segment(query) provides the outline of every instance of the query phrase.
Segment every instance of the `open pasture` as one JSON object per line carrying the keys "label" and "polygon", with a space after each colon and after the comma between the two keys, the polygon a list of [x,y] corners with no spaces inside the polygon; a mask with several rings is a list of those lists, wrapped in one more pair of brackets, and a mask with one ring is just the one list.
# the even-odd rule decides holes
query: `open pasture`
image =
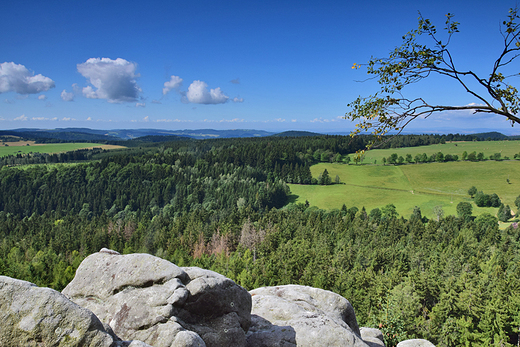
{"label": "open pasture", "polygon": [[107,149],[117,149],[126,148],[122,146],[101,144],[93,143],[57,143],[37,144],[33,141],[19,141],[15,142],[6,142],[0,144],[0,157],[9,155],[24,154],[31,152],[36,153],[47,153],[51,154],[72,151],[82,149],[98,148]]}
{"label": "open pasture", "polygon": [[[408,218],[411,214],[414,206],[419,206],[423,214],[429,218],[433,216],[433,207],[441,205],[446,215],[456,215],[456,205],[462,201],[472,201],[466,191],[472,186],[488,194],[497,193],[504,204],[509,204],[515,211],[514,200],[520,193],[520,161],[485,161],[483,162],[460,162],[413,164],[397,166],[385,165],[352,165],[325,163],[318,164],[311,167],[312,176],[316,177],[326,169],[334,182],[336,175],[340,177],[341,184],[325,186],[290,184],[291,193],[297,196],[296,202],[304,203],[307,199],[310,204],[325,209],[340,209],[344,203],[347,207],[364,207],[369,211],[374,208],[381,208],[388,204],[394,204],[399,214]],[[477,215],[486,212],[496,215],[498,208],[480,208],[473,204],[473,214]],[[506,182],[509,177],[510,183]]]}
{"label": "open pasture", "polygon": [[[384,149],[375,149],[367,151],[362,163],[367,164],[372,164],[376,161],[377,164],[383,164],[383,158],[388,158],[391,154],[396,153],[404,158],[408,153],[413,156],[425,153],[429,156],[435,153],[441,152],[444,154],[458,155],[460,160],[464,151],[468,153],[474,152],[478,153],[480,152],[484,153],[485,159],[496,153],[501,153],[501,158],[508,157],[513,159],[514,154],[520,153],[520,141],[468,141],[466,142],[450,142],[443,144],[439,144],[426,146]],[[351,160],[355,156],[352,153]]]}

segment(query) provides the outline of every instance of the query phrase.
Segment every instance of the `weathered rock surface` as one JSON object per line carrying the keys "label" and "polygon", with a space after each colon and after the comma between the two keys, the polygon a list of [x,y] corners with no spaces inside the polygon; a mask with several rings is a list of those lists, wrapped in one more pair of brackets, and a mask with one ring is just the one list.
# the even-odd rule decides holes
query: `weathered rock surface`
{"label": "weathered rock surface", "polygon": [[[353,308],[346,298],[326,290],[296,285],[258,288],[249,293],[229,279],[215,272],[194,267],[182,268],[162,259],[146,254],[123,255],[110,250],[104,249],[84,259],[77,271],[74,280],[60,293],[48,288],[40,288],[30,283],[0,276],[0,317],[2,321],[0,332],[0,346],[76,346],[109,347],[279,347],[301,346],[384,347],[382,334],[378,329],[364,328],[359,329]],[[427,340],[409,340],[399,343],[399,347],[433,347]]]}
{"label": "weathered rock surface", "polygon": [[435,347],[435,345],[430,342],[430,341],[422,339],[412,339],[408,340],[402,341],[397,344],[397,347]]}
{"label": "weathered rock surface", "polygon": [[363,340],[368,346],[373,347],[385,347],[384,342],[384,338],[382,333],[379,329],[373,328],[362,327],[361,329],[360,327],[360,335]]}
{"label": "weathered rock surface", "polygon": [[149,346],[139,341],[131,342],[120,341],[110,330],[105,329],[102,323],[92,312],[73,303],[60,293],[49,288],[41,288],[31,283],[0,275],[0,316],[1,320],[0,339],[0,346],[76,346],[109,347],[123,346],[142,347]]}
{"label": "weathered rock surface", "polygon": [[119,337],[127,340],[138,339],[156,347],[245,346],[245,334],[250,324],[251,297],[247,291],[229,279],[212,271],[195,268],[181,268],[165,260],[146,254],[137,254],[121,255],[116,252],[104,249],[98,253],[92,254],[81,263],[72,282],[62,292],[79,305],[93,311],[101,320],[109,325]]}
{"label": "weathered rock surface", "polygon": [[346,299],[332,292],[315,288],[297,285],[284,285],[286,286],[266,287],[260,288],[250,291],[253,300],[252,317],[252,324],[247,335],[247,347],[282,346],[325,346],[364,347],[369,346],[361,338],[353,307]]}

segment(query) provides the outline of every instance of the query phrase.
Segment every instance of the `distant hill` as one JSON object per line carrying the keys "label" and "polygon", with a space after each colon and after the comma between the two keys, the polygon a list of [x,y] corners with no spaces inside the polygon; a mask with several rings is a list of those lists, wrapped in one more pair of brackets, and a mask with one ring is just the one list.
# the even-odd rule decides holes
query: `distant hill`
{"label": "distant hill", "polygon": [[[282,137],[293,137],[320,136],[325,135],[320,133],[305,131],[287,131],[279,133],[270,132],[262,130],[246,129],[217,130],[213,129],[194,129],[174,130],[152,129],[117,129],[109,130],[82,128],[31,129],[30,127],[10,130],[0,130],[0,137],[13,136],[20,137],[27,140],[34,140],[38,142],[96,142],[115,143],[124,145],[121,141],[125,141],[139,138],[139,142],[162,142],[175,141],[188,138],[197,139],[226,138],[263,137],[269,136]],[[518,140],[519,136],[507,136],[499,132],[483,132],[470,135],[481,140]]]}
{"label": "distant hill", "polygon": [[81,132],[73,130],[69,131],[62,131],[58,129],[49,130],[31,129],[17,129],[15,130],[6,130],[0,131],[0,136],[15,136],[40,142],[91,142],[110,141],[119,140],[118,138],[106,135],[86,132]]}
{"label": "distant hill", "polygon": [[134,139],[128,140],[126,141],[137,142],[155,143],[166,142],[170,142],[184,140],[188,139],[192,139],[193,138],[187,136],[169,135],[146,135],[148,136],[139,137]]}
{"label": "distant hill", "polygon": [[286,131],[284,132],[272,135],[270,136],[277,137],[296,137],[315,136],[320,136],[324,134],[305,131]]}
{"label": "distant hill", "polygon": [[107,141],[126,140],[146,137],[147,136],[171,136],[188,137],[196,139],[219,138],[260,137],[273,135],[274,133],[261,130],[247,129],[218,130],[210,129],[182,130],[144,129],[122,129],[104,130],[84,128],[71,128],[39,129],[21,128],[19,129],[0,131],[0,136],[18,136],[23,138],[36,140],[41,139],[53,139],[57,141]]}
{"label": "distant hill", "polygon": [[482,132],[484,133],[480,133],[472,134],[472,135],[477,137],[480,139],[485,139],[502,140],[506,140],[510,138],[510,137],[498,132]]}

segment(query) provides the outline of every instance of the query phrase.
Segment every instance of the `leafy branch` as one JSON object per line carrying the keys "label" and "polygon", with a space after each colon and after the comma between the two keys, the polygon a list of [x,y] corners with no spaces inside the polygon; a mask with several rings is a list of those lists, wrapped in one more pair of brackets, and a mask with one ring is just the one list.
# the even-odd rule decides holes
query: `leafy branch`
{"label": "leafy branch", "polygon": [[[367,64],[354,64],[351,68],[356,69],[366,65],[370,78],[377,79],[380,85],[380,90],[369,97],[359,97],[347,105],[350,109],[344,117],[356,122],[356,128],[351,132],[351,136],[370,131],[374,135],[374,139],[367,147],[368,149],[380,142],[389,131],[401,132],[410,122],[419,117],[426,118],[435,113],[446,111],[470,110],[474,113],[485,113],[496,114],[506,117],[513,125],[520,122],[520,99],[517,88],[508,82],[513,77],[519,77],[520,73],[504,75],[502,71],[516,60],[520,54],[520,28],[518,8],[510,8],[507,20],[503,21],[500,31],[503,39],[503,49],[493,65],[488,77],[479,76],[475,72],[458,68],[451,53],[448,48],[453,34],[459,32],[459,23],[453,20],[453,14],[447,13],[444,29],[448,36],[444,43],[439,38],[436,27],[419,13],[418,28],[409,32],[402,37],[403,41],[402,45],[394,49],[387,58],[371,58]],[[403,95],[403,88],[427,78],[435,73],[455,80],[467,92],[476,98],[477,102],[466,106],[450,105],[437,105],[429,103],[423,97],[411,99]],[[421,36],[429,38],[433,43],[432,47],[418,43]]]}

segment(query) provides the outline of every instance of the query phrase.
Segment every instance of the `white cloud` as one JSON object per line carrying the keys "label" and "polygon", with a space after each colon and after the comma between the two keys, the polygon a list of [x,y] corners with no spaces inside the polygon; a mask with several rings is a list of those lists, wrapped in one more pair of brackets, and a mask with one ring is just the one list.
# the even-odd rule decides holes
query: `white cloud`
{"label": "white cloud", "polygon": [[39,95],[38,98],[40,100],[45,100],[47,97],[44,95]]}
{"label": "white cloud", "polygon": [[148,122],[149,120],[149,116],[147,116],[143,118],[144,123],[145,122]]}
{"label": "white cloud", "polygon": [[172,75],[170,81],[164,83],[163,91],[163,95],[167,94],[170,90],[174,89],[178,89],[182,85],[183,79],[178,76],[176,76]]}
{"label": "white cloud", "polygon": [[237,103],[241,103],[245,100],[244,99],[239,97],[235,97],[234,99],[233,97],[233,102]]}
{"label": "white cloud", "polygon": [[195,80],[189,87],[186,96],[187,100],[192,103],[203,104],[219,104],[224,103],[228,101],[229,97],[224,94],[219,87],[208,91],[208,85],[204,82],[199,80]]}
{"label": "white cloud", "polygon": [[291,122],[297,122],[297,119],[292,119]]}
{"label": "white cloud", "polygon": [[85,120],[88,121],[92,121],[92,119],[93,118],[89,117]]}
{"label": "white cloud", "polygon": [[145,107],[146,105],[146,103],[136,103],[136,105],[134,106],[139,107]]}
{"label": "white cloud", "polygon": [[285,119],[279,118],[275,119],[274,120],[274,121],[279,122],[285,122]]}
{"label": "white cloud", "polygon": [[180,123],[185,122],[193,122],[193,120],[188,120],[172,119],[159,119],[155,121],[158,122],[176,122]]}
{"label": "white cloud", "polygon": [[153,104],[162,104],[161,101],[154,99],[151,101]]}
{"label": "white cloud", "polygon": [[55,82],[51,79],[40,74],[36,75],[28,70],[24,65],[18,64],[11,62],[5,62],[0,65],[0,93],[9,92],[13,91],[19,94],[25,95],[28,94],[35,94],[46,91],[55,87]]}
{"label": "white cloud", "polygon": [[230,120],[223,119],[218,122],[222,122],[220,123],[224,122],[228,122],[230,123],[239,122],[244,122],[244,119],[235,118]]}
{"label": "white cloud", "polygon": [[[332,120],[322,118],[321,116],[320,118],[316,118],[310,121],[312,123],[327,123],[331,121]],[[332,121],[334,121],[333,119]]]}
{"label": "white cloud", "polygon": [[136,81],[139,75],[135,73],[137,65],[121,58],[114,60],[107,58],[90,58],[84,63],[77,65],[78,72],[88,79],[92,86],[83,87],[83,93],[87,98],[100,99],[105,99],[109,102],[113,103],[128,102],[136,101],[141,90]]}
{"label": "white cloud", "polygon": [[70,92],[70,93],[68,92],[64,89],[61,94],[61,97],[63,101],[73,101],[74,99],[74,93]]}
{"label": "white cloud", "polygon": [[28,119],[28,117],[23,114],[20,116],[13,119],[16,121],[27,121]]}
{"label": "white cloud", "polygon": [[32,120],[37,121],[49,120],[48,118],[42,117],[32,117]]}
{"label": "white cloud", "polygon": [[60,120],[65,121],[75,121],[76,119],[69,117],[64,117]]}

